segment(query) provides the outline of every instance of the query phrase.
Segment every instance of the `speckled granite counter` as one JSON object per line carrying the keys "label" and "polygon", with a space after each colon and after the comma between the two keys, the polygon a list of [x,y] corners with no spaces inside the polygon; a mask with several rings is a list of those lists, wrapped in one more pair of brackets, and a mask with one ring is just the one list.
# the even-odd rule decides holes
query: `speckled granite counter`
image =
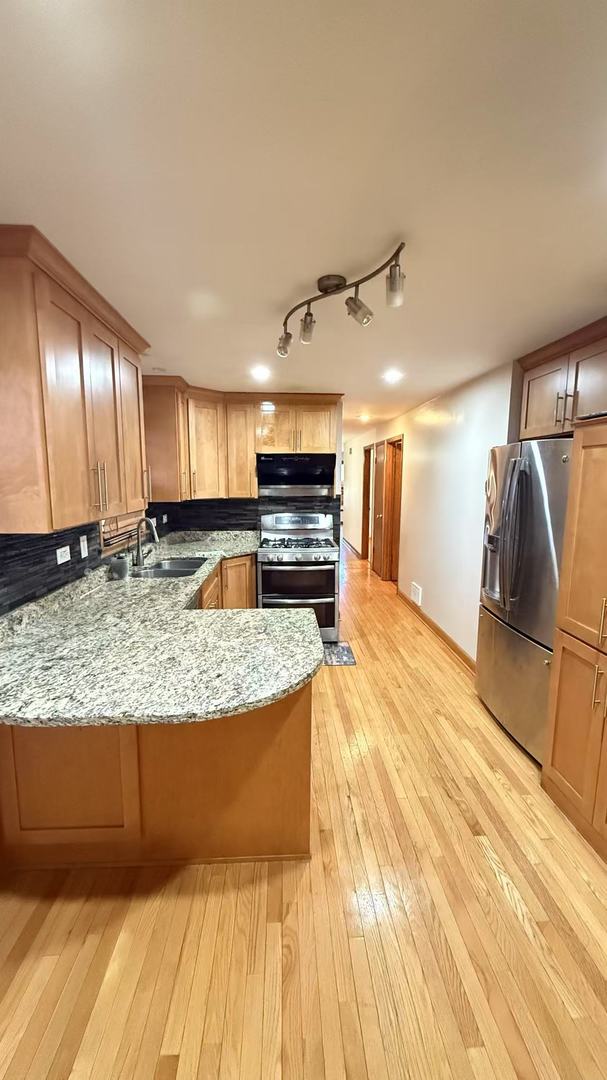
{"label": "speckled granite counter", "polygon": [[199,588],[223,557],[255,553],[259,539],[255,532],[169,534],[154,551],[147,565],[162,557],[203,556],[208,560],[196,574],[186,578],[110,581],[104,568],[3,618],[0,622],[0,722],[13,725],[50,726],[175,723],[229,716],[257,709],[288,696],[310,680],[323,662],[323,649],[314,613],[306,610],[201,610],[195,607]]}

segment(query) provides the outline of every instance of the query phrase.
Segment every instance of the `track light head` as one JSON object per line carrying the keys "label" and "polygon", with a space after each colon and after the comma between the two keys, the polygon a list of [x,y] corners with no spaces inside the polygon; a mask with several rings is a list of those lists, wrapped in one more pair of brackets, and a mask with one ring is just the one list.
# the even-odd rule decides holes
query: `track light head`
{"label": "track light head", "polygon": [[292,342],[292,334],[288,331],[285,330],[279,339],[277,349],[276,351],[278,356],[285,359],[289,354],[290,346]]}
{"label": "track light head", "polygon": [[347,297],[345,302],[348,314],[352,316],[360,325],[365,326],[370,323],[374,316],[373,311],[358,297],[358,290],[356,290],[354,297]]}
{"label": "track light head", "polygon": [[300,322],[300,342],[303,344],[307,344],[311,342],[316,319],[315,321],[311,310],[309,307]]}
{"label": "track light head", "polygon": [[402,273],[399,262],[395,262],[390,265],[388,273],[386,276],[386,298],[387,306],[397,308],[403,305],[404,299],[404,285],[405,275]]}

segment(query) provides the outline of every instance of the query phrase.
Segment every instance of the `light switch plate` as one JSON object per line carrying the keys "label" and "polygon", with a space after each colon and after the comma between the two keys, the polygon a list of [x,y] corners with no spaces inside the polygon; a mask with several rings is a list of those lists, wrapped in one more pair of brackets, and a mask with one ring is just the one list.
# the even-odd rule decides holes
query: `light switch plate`
{"label": "light switch plate", "polygon": [[421,607],[422,601],[422,587],[418,584],[414,582],[411,582],[410,589],[410,597],[412,601],[416,604]]}
{"label": "light switch plate", "polygon": [[88,555],[88,543],[86,535],[81,535],[79,539],[80,541],[80,548],[81,558],[85,559]]}
{"label": "light switch plate", "polygon": [[71,558],[70,549],[69,544],[60,548],[56,549],[56,553],[57,563],[60,565],[70,560]]}

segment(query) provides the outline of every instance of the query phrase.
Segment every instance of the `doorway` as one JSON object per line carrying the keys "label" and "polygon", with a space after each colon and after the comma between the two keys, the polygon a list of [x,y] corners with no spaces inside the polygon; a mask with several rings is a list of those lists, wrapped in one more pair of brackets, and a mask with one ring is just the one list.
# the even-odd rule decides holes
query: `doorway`
{"label": "doorway", "polygon": [[384,580],[398,582],[398,574],[400,539],[403,437],[397,436],[375,444],[375,462],[373,482],[373,526],[371,568]]}
{"label": "doorway", "polygon": [[372,487],[372,462],[374,446],[371,444],[363,448],[364,449],[362,496],[361,553],[361,558],[365,560],[369,558],[370,537],[371,529]]}

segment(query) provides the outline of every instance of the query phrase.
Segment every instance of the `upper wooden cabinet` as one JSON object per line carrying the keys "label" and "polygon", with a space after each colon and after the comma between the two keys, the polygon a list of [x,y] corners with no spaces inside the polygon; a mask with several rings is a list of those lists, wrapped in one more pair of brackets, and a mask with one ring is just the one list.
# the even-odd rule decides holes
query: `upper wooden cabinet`
{"label": "upper wooden cabinet", "polygon": [[227,493],[230,498],[238,497],[245,498],[257,496],[257,485],[255,465],[255,411],[253,405],[237,403],[228,403],[226,412],[227,432]]}
{"label": "upper wooden cabinet", "polygon": [[190,396],[188,400],[189,442],[191,480],[191,498],[199,499],[226,497],[226,450],[225,407],[222,401],[211,400]]}
{"label": "upper wooden cabinet", "polygon": [[334,403],[318,405],[314,404],[296,404],[294,399],[291,403],[266,401],[259,403],[257,413],[256,436],[256,447],[258,452],[273,453],[303,452],[310,453],[335,453],[337,440],[337,409]]}
{"label": "upper wooden cabinet", "polygon": [[602,745],[607,688],[607,657],[565,633],[556,631],[550,697],[548,743],[542,774],[555,784],[575,810],[589,823],[593,822]]}
{"label": "upper wooden cabinet", "polygon": [[524,373],[520,437],[524,439],[563,433],[565,426],[565,413],[568,365],[568,355],[547,362]]}
{"label": "upper wooden cabinet", "polygon": [[569,420],[573,422],[599,415],[607,415],[607,337],[597,342],[579,349],[571,353],[569,359],[567,392],[568,414]]}
{"label": "upper wooden cabinet", "polygon": [[139,354],[148,344],[36,230],[28,226],[0,226],[0,533],[44,533],[66,528],[143,507],[143,439]]}
{"label": "upper wooden cabinet", "polygon": [[157,384],[144,378],[143,391],[147,467],[152,480],[153,499],[160,501],[179,501],[190,497],[190,468],[187,400],[184,393],[174,384]]}
{"label": "upper wooden cabinet", "polygon": [[573,440],[573,458],[569,490],[557,618],[558,625],[567,632],[602,650],[607,649],[607,423],[578,427]]}

